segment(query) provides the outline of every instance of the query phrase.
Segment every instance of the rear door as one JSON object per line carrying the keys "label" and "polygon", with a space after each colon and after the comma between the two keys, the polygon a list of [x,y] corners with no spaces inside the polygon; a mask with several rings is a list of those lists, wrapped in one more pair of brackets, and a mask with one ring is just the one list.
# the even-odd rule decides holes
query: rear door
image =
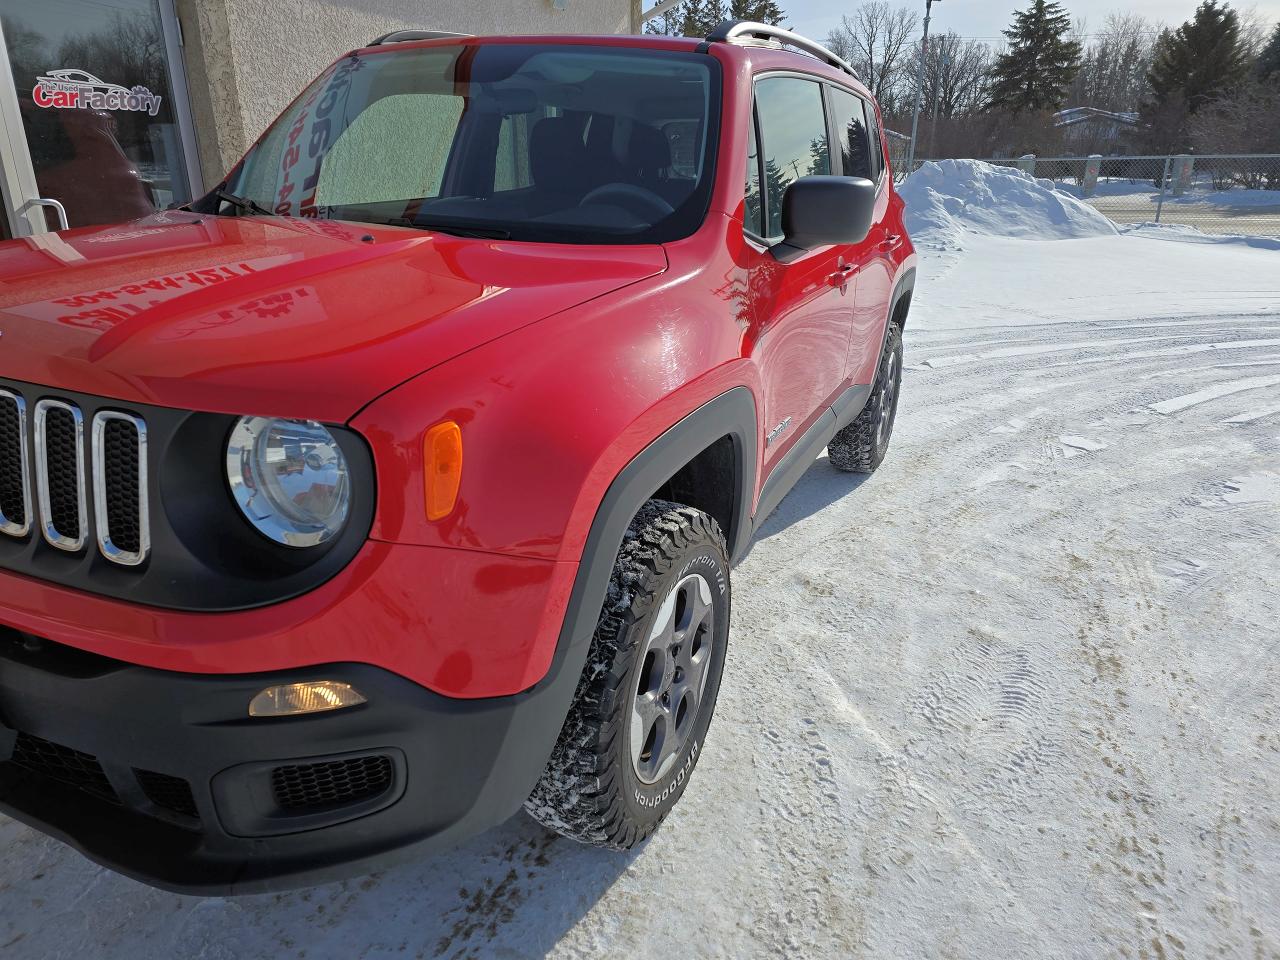
{"label": "rear door", "polygon": [[871,230],[863,243],[842,248],[843,257],[856,268],[856,282],[852,315],[852,330],[846,373],[856,383],[871,383],[881,347],[893,281],[892,251],[903,238],[891,236],[886,224],[889,197],[887,168],[884,160],[878,118],[874,104],[849,90],[833,85],[828,88],[833,123],[839,143],[838,158],[842,175],[869,179],[877,185],[877,197]]}
{"label": "rear door", "polygon": [[766,438],[763,460],[765,476],[829,402],[844,379],[849,346],[851,313],[847,287],[840,288],[843,249],[832,246],[817,248],[787,263],[779,262],[768,249],[782,239],[782,199],[787,187],[798,178],[832,173],[831,150],[823,87],[819,80],[789,74],[765,76],[755,82],[756,126],[749,149],[747,200],[744,228],[749,244],[749,284],[755,314],[746,345],[759,364],[763,393],[762,429]]}

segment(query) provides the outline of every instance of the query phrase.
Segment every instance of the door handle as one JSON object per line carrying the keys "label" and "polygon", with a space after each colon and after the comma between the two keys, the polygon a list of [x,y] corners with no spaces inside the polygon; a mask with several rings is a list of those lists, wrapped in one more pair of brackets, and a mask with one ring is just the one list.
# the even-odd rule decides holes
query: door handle
{"label": "door handle", "polygon": [[879,247],[886,250],[894,248],[898,246],[902,239],[901,235],[890,235],[880,242]]}
{"label": "door handle", "polygon": [[848,283],[852,275],[856,272],[857,268],[855,264],[841,264],[835,272],[829,276],[828,280],[831,286],[836,287],[841,287]]}
{"label": "door handle", "polygon": [[42,207],[52,207],[56,212],[60,225],[59,229],[64,230],[69,229],[69,224],[65,208],[61,202],[55,199],[49,198],[36,198],[30,201],[30,205]]}

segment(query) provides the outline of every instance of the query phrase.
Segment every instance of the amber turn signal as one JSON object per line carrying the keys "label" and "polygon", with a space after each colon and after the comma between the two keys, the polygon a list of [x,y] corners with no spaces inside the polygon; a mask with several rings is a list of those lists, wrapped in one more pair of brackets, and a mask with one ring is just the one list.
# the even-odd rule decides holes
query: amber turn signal
{"label": "amber turn signal", "polygon": [[451,513],[455,505],[460,485],[463,457],[461,430],[458,424],[452,421],[445,421],[430,428],[425,434],[423,443],[424,461],[424,487],[426,511],[429,520],[439,520]]}

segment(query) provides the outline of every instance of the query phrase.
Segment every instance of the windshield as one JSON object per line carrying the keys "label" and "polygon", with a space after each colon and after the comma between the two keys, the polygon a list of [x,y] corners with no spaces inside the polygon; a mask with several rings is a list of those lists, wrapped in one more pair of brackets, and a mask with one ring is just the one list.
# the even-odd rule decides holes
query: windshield
{"label": "windshield", "polygon": [[691,234],[704,219],[710,198],[719,74],[715,59],[694,53],[571,45],[488,44],[440,46],[349,56],[321,76],[275,123],[220,188],[200,203],[201,208],[230,215],[262,214],[361,221],[522,240],[581,243],[666,242]]}

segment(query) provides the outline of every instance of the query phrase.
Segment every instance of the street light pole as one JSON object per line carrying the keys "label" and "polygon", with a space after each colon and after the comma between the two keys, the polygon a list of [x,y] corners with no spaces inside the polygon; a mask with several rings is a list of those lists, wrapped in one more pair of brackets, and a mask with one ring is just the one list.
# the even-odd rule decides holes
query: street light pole
{"label": "street light pole", "polygon": [[932,3],[936,0],[926,0],[926,14],[923,25],[923,36],[921,41],[916,99],[913,114],[912,130],[906,168],[907,176],[913,171],[917,141],[919,115],[922,103],[927,45]]}

